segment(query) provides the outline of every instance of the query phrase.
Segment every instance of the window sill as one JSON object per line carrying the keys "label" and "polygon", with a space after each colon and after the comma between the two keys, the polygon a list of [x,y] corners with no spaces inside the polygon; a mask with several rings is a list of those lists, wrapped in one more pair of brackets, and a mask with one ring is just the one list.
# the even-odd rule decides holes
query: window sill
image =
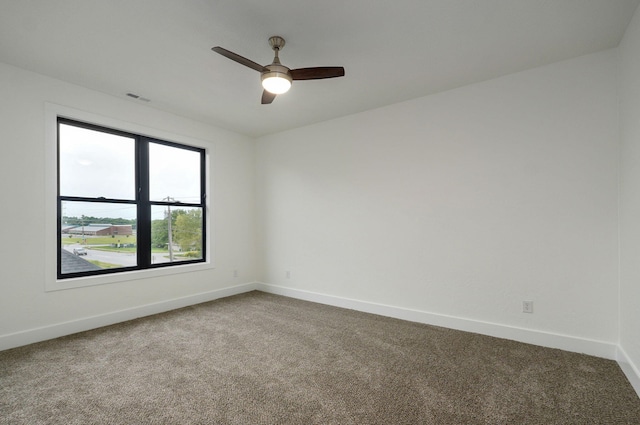
{"label": "window sill", "polygon": [[169,267],[123,272],[105,275],[89,276],[65,279],[57,279],[46,283],[44,291],[49,292],[77,288],[107,284],[152,278],[192,272],[214,269],[214,265],[209,262],[201,263],[180,265],[176,265]]}

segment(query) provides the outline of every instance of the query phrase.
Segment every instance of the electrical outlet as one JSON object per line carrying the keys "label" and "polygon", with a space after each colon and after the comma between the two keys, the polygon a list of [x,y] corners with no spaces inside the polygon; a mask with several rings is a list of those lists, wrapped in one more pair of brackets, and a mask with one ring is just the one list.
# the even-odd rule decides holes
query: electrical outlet
{"label": "electrical outlet", "polygon": [[285,273],[286,278],[289,279],[291,278],[291,272],[287,270]]}
{"label": "electrical outlet", "polygon": [[523,313],[533,313],[533,301],[523,301],[522,305],[522,309]]}
{"label": "electrical outlet", "polygon": [[238,277],[238,271],[237,269],[233,271],[233,277],[236,278]]}

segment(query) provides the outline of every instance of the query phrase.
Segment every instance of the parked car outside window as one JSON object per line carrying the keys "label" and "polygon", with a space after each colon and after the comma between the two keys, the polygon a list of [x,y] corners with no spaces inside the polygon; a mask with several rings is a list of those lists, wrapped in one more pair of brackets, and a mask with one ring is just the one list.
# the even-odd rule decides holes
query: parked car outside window
{"label": "parked car outside window", "polygon": [[88,253],[86,249],[84,248],[74,248],[73,251],[74,254],[77,255],[87,255]]}

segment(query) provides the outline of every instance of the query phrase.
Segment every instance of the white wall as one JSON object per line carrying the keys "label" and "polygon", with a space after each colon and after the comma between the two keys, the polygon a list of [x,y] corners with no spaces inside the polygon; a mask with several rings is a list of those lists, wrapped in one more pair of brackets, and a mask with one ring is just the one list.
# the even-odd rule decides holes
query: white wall
{"label": "white wall", "polygon": [[[154,308],[140,307],[159,304],[169,308],[203,299],[219,290],[256,280],[254,145],[254,140],[144,106],[125,98],[119,99],[5,65],[0,64],[0,177],[2,240],[0,247],[0,348],[18,344],[95,325],[153,312]],[[50,292],[44,290],[47,273],[55,275],[55,270],[45,270],[45,218],[57,213],[47,209],[45,175],[45,102],[50,102],[166,133],[202,140],[212,147],[211,172],[215,269],[164,277]],[[107,316],[106,320],[95,320],[96,316]],[[238,270],[240,276],[233,278],[233,270]]]}
{"label": "white wall", "polygon": [[620,294],[620,345],[637,377],[636,388],[640,395],[640,12],[636,11],[633,19],[627,29],[619,50],[620,55],[621,147],[621,197],[620,207],[621,271]]}
{"label": "white wall", "polygon": [[[609,50],[419,99],[259,139],[256,150],[261,244],[264,250],[264,283],[296,291],[308,291],[341,299],[351,299],[569,337],[616,347],[618,331],[617,236],[618,123],[616,81],[616,50]],[[522,300],[534,300],[534,314],[522,314]]]}

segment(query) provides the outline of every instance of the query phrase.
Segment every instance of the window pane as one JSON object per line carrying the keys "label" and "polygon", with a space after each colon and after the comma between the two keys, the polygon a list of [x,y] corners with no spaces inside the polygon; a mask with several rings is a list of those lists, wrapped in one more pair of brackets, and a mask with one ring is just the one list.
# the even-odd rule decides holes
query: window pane
{"label": "window pane", "polygon": [[149,159],[150,201],[161,201],[193,203],[200,203],[200,153],[195,151],[154,143],[149,143]]}
{"label": "window pane", "polygon": [[62,274],[82,272],[105,269],[137,266],[136,215],[136,206],[129,204],[63,201],[62,206],[61,230],[60,243],[62,248],[61,255],[61,262]]}
{"label": "window pane", "polygon": [[83,128],[61,123],[59,127],[59,160],[60,196],[99,197],[131,200],[135,199],[135,139]]}
{"label": "window pane", "polygon": [[186,261],[197,259],[202,259],[202,208],[188,208],[180,206],[152,206],[152,223],[151,230],[152,252],[152,263],[160,263]]}

